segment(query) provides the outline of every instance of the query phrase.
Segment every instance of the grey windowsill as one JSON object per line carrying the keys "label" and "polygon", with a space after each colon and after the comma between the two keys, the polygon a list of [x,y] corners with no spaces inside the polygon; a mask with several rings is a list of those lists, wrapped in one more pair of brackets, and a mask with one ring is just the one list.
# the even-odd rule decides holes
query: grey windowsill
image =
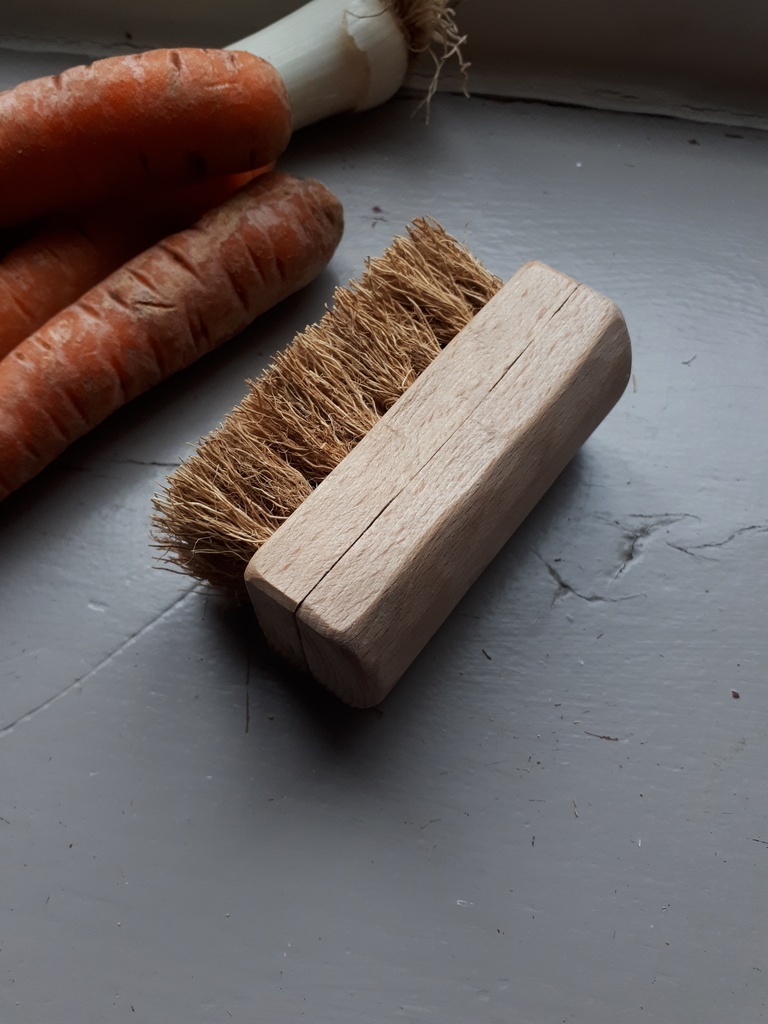
{"label": "grey windowsill", "polygon": [[[439,95],[426,128],[409,99],[303,131],[293,140],[284,167],[322,179],[345,203],[347,232],[333,264],[315,284],[205,361],[123,410],[0,508],[0,893],[0,1017],[9,1023],[134,1021],[391,1022],[641,1022],[759,1020],[765,1015],[768,935],[766,741],[768,706],[765,578],[768,567],[768,413],[767,136],[757,131],[630,114]],[[502,277],[530,258],[541,259],[606,293],[623,308],[634,342],[634,373],[627,393],[377,713],[353,713],[304,685],[263,650],[248,613],[156,566],[147,535],[151,498],[173,465],[241,398],[245,384],[295,332],[320,315],[335,283],[345,283],[416,215],[434,215]]]}

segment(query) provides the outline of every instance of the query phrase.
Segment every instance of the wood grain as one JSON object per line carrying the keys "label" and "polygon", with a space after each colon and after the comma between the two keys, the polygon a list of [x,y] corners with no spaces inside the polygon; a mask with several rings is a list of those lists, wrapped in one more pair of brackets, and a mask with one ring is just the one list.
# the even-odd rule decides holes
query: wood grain
{"label": "wood grain", "polygon": [[348,702],[361,707],[380,702],[475,579],[510,536],[623,392],[630,373],[630,342],[620,312],[610,301],[542,264],[529,264],[515,275],[334,472],[255,556],[245,576],[256,612],[269,643]]}

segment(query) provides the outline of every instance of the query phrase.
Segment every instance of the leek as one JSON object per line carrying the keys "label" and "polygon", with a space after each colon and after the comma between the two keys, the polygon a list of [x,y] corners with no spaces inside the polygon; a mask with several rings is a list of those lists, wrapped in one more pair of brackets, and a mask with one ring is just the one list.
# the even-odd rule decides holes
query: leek
{"label": "leek", "polygon": [[444,62],[452,56],[457,56],[464,71],[460,50],[464,40],[459,34],[446,0],[311,0],[307,4],[276,22],[228,47],[253,53],[269,61],[281,74],[291,102],[294,130],[338,113],[367,110],[390,99],[403,84],[409,67],[420,54],[430,52],[437,67],[427,95],[427,103],[435,90],[437,77]]}

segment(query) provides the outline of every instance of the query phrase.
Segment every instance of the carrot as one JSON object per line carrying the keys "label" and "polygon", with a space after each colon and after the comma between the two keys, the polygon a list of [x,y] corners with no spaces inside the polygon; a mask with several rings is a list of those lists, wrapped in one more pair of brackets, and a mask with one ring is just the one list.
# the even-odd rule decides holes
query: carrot
{"label": "carrot", "polygon": [[208,209],[218,205],[251,180],[260,172],[251,171],[193,184],[180,189],[144,189],[136,196],[109,202],[74,215],[49,220],[0,258],[0,359],[54,315],[72,303],[128,260],[166,235],[189,226]]}
{"label": "carrot", "polygon": [[28,81],[0,95],[0,225],[12,225],[63,209],[97,203],[148,180],[171,186],[253,169],[272,163],[287,145],[291,130],[290,104],[280,75],[267,61],[241,51],[172,49],[108,58],[52,76]]}
{"label": "carrot", "polygon": [[5,497],[39,472],[70,444],[131,399],[202,356],[246,327],[255,317],[311,281],[330,258],[341,236],[343,216],[340,202],[319,182],[272,173],[257,179],[219,207],[205,214],[192,228],[169,237],[134,258],[20,344],[0,362],[0,498]]}

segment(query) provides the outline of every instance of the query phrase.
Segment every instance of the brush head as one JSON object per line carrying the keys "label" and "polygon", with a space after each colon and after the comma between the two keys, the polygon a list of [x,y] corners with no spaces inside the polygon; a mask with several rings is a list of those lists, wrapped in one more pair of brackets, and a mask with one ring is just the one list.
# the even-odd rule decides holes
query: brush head
{"label": "brush head", "polygon": [[369,260],[360,279],[335,292],[332,306],[319,321],[297,336],[258,379],[249,382],[248,395],[168,480],[163,492],[154,498],[153,537],[165,564],[244,597],[243,572],[254,553],[348,454],[446,346],[501,287],[502,281],[481,265],[468,250],[434,221],[419,218],[377,258]]}

